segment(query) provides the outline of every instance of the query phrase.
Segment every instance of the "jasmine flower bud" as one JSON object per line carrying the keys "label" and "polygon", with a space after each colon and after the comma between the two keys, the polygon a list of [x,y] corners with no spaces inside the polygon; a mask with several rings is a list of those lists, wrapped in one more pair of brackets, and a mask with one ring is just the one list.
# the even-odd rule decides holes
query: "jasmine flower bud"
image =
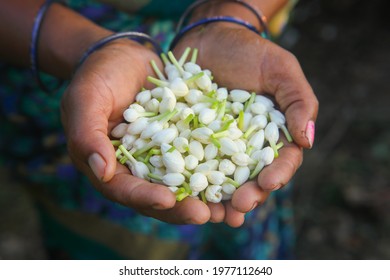
{"label": "jasmine flower bud", "polygon": [[207,127],[201,127],[192,131],[191,136],[196,140],[197,140],[202,143],[206,144],[210,143],[210,137],[213,133],[213,131]]}
{"label": "jasmine flower bud", "polygon": [[236,165],[230,160],[228,159],[224,159],[220,161],[219,165],[218,170],[222,172],[226,175],[230,175],[234,174],[235,169],[236,171]]}
{"label": "jasmine flower bud", "polygon": [[221,192],[222,190],[222,186],[218,185],[210,185],[210,186],[206,188],[205,194],[207,201],[214,203],[218,203],[222,200],[222,196]]}
{"label": "jasmine flower bud", "polygon": [[165,185],[172,186],[179,186],[183,184],[185,180],[185,177],[180,173],[168,173],[162,177],[162,180]]}
{"label": "jasmine flower bud", "polygon": [[194,156],[190,154],[191,155],[186,156],[184,160],[185,160],[185,168],[188,170],[193,170],[198,166],[199,162],[199,160]]}
{"label": "jasmine flower bud", "polygon": [[208,182],[214,185],[221,185],[225,180],[225,174],[222,172],[214,170],[210,170],[212,171],[208,172],[206,176],[207,176]]}
{"label": "jasmine flower bud", "polygon": [[162,156],[160,155],[154,155],[150,157],[149,161],[153,166],[157,168],[161,168],[164,167],[164,164],[162,160]]}
{"label": "jasmine flower bud", "polygon": [[152,99],[148,102],[145,104],[145,107],[146,111],[157,113],[159,112],[159,108],[160,102],[155,98]]}
{"label": "jasmine flower bud", "polygon": [[227,194],[232,194],[236,191],[236,187],[233,185],[229,183],[223,183],[222,186],[222,191]]}
{"label": "jasmine flower bud", "polygon": [[160,145],[163,143],[170,143],[177,137],[178,133],[176,129],[169,127],[171,128],[164,129],[155,133],[151,138],[154,144],[159,145]]}
{"label": "jasmine flower bud", "polygon": [[162,123],[158,121],[154,121],[154,122],[148,124],[141,133],[140,137],[145,139],[149,139],[150,138],[155,134],[160,131],[163,130],[163,123]]}
{"label": "jasmine flower bud", "polygon": [[204,124],[207,125],[209,124],[216,119],[217,114],[215,110],[207,108],[203,108],[199,113],[199,121]]}
{"label": "jasmine flower bud", "polygon": [[241,166],[247,166],[252,163],[253,163],[253,161],[250,157],[250,156],[245,153],[236,153],[232,155],[232,160],[236,165]]}
{"label": "jasmine flower bud", "polygon": [[238,166],[235,171],[234,174],[234,181],[241,185],[247,181],[249,177],[250,173],[250,171],[249,167],[245,166]]}
{"label": "jasmine flower bud", "polygon": [[218,148],[213,144],[208,144],[205,148],[204,150],[206,162],[208,160],[215,159],[218,153]]}
{"label": "jasmine flower bud", "polygon": [[200,161],[202,161],[204,157],[204,150],[202,144],[198,141],[194,140],[190,142],[189,147],[189,154],[193,155],[194,156]]}
{"label": "jasmine flower bud", "polygon": [[120,138],[124,137],[124,136],[127,132],[128,124],[125,123],[121,123],[112,129],[111,134],[112,136],[116,138]]}
{"label": "jasmine flower bud", "polygon": [[208,184],[208,182],[207,178],[204,174],[200,173],[195,173],[191,175],[189,185],[192,191],[199,192],[200,192],[207,188]]}
{"label": "jasmine flower bud", "polygon": [[145,90],[141,92],[140,92],[137,94],[135,99],[140,105],[145,106],[151,99],[152,95],[150,90]]}
{"label": "jasmine flower bud", "polygon": [[173,145],[179,152],[184,153],[188,150],[189,143],[188,139],[182,137],[178,137],[173,140]]}
{"label": "jasmine flower bud", "polygon": [[219,139],[221,146],[220,151],[224,154],[230,156],[231,156],[239,151],[237,146],[233,140],[227,137],[223,137]]}
{"label": "jasmine flower bud", "polygon": [[237,89],[235,89],[230,91],[230,100],[234,102],[238,102],[243,103],[247,101],[251,96],[251,95],[248,91]]}
{"label": "jasmine flower bud", "polygon": [[169,173],[183,173],[185,169],[185,163],[183,157],[182,157],[180,152],[176,150],[171,151],[173,152],[169,152],[163,153],[162,159],[164,164],[164,165]]}

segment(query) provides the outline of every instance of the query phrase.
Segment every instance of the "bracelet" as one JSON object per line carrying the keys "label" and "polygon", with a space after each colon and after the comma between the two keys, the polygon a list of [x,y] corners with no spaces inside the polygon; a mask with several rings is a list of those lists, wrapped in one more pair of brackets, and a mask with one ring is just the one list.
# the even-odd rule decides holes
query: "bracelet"
{"label": "bracelet", "polygon": [[217,17],[204,18],[190,24],[181,29],[174,38],[171,43],[170,48],[171,50],[175,47],[177,43],[185,34],[186,33],[196,27],[205,24],[215,22],[229,22],[241,25],[245,27],[259,35],[263,36],[254,26],[247,22],[233,17],[227,16],[215,16]]}
{"label": "bracelet", "polygon": [[40,28],[42,24],[45,15],[49,7],[54,3],[59,1],[47,0],[40,8],[34,20],[32,32],[32,36],[30,44],[30,52],[29,50],[30,57],[31,71],[37,82],[40,88],[44,91],[48,93],[59,88],[62,85],[63,81],[59,81],[54,90],[50,90],[46,87],[41,78],[38,65],[38,41],[40,33]]}
{"label": "bracelet", "polygon": [[158,43],[152,38],[148,35],[140,32],[136,32],[130,31],[128,32],[122,32],[113,34],[102,39],[98,41],[88,48],[84,53],[79,61],[77,68],[94,52],[101,48],[102,47],[106,44],[115,40],[123,38],[127,38],[135,41],[139,43],[143,43],[145,42],[150,43],[153,47],[155,51],[159,55],[163,53],[163,51]]}
{"label": "bracelet", "polygon": [[[259,23],[262,28],[262,35],[264,38],[269,39],[269,32],[268,27],[266,23],[267,21],[265,16],[257,9],[256,9],[246,2],[242,0],[226,0],[223,2],[231,2],[236,3],[243,6],[252,12],[255,16],[259,22]],[[198,0],[187,8],[180,18],[177,24],[176,31],[176,33],[180,31],[184,22],[189,15],[197,8],[203,5],[204,4],[212,2],[220,2],[222,1],[214,0]]]}

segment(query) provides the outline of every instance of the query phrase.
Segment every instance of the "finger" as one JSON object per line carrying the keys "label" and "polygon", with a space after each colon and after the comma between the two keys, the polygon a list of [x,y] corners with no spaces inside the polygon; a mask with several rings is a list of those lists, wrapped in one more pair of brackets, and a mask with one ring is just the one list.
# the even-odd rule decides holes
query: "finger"
{"label": "finger", "polygon": [[272,54],[266,55],[262,64],[263,82],[265,91],[275,96],[276,101],[279,105],[282,111],[285,113],[289,130],[294,140],[300,147],[311,148],[314,141],[314,123],[316,119],[318,111],[318,101],[301,68],[297,59],[290,53],[278,47],[274,46],[272,49]]}
{"label": "finger", "polygon": [[232,207],[237,211],[244,213],[249,212],[259,205],[263,204],[269,196],[269,192],[265,191],[258,186],[257,182],[253,181],[249,181],[243,185],[238,189],[234,193],[231,202]]}
{"label": "finger", "polygon": [[225,215],[225,208],[223,204],[221,203],[214,203],[208,202],[207,205],[209,207],[211,215],[210,218],[210,222],[217,223],[223,222]]}
{"label": "finger", "polygon": [[176,203],[174,207],[170,209],[164,210],[146,209],[142,209],[140,212],[144,215],[148,216],[153,217],[162,221],[173,224],[195,224],[199,225],[208,222],[210,219],[210,211],[206,204],[198,199],[188,197],[188,198]]}
{"label": "finger", "polygon": [[240,212],[236,210],[232,207],[232,205],[231,201],[227,201],[225,204],[226,213],[224,221],[226,224],[232,227],[239,227],[244,223],[245,219],[245,213]]}
{"label": "finger", "polygon": [[62,118],[64,127],[66,131],[69,152],[73,160],[78,163],[80,169],[86,170],[88,166],[98,179],[104,182],[108,181],[114,176],[116,164],[115,150],[108,136],[108,122],[111,100],[97,89],[93,90],[94,96],[90,96],[91,89],[89,88],[83,92],[83,87],[78,87],[77,98],[72,89],[65,93],[62,106]]}
{"label": "finger", "polygon": [[264,168],[258,175],[257,182],[261,189],[268,191],[273,191],[278,189],[287,184],[291,179],[295,173],[302,163],[303,155],[302,149],[293,143],[287,143],[283,148],[279,150],[279,156],[269,165]]}

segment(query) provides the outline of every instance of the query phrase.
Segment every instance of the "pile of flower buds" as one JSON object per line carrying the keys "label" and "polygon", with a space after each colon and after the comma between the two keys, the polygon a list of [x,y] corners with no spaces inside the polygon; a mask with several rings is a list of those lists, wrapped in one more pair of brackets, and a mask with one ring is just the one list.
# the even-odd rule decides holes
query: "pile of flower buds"
{"label": "pile of flower buds", "polygon": [[283,131],[288,141],[293,141],[285,125],[285,116],[275,108],[273,102],[264,96],[238,89],[228,90],[213,83],[212,73],[196,64],[197,49],[192,50],[191,58],[187,61],[192,49],[187,48],[178,61],[171,52],[161,56],[165,66],[164,73],[158,68],[155,62],[150,63],[158,78],[149,76],[147,80],[157,86],[153,90],[144,89],[136,95],[135,102],[126,109],[123,114],[125,122],[119,124],[111,132],[112,137],[117,138],[111,142],[117,147],[116,156],[120,163],[127,164],[133,175],[150,181],[168,186],[175,194],[178,202],[187,197],[196,197],[216,204],[222,200],[229,200],[236,189],[248,180],[255,178],[264,167],[270,164],[278,154],[278,150],[283,146],[283,142],[279,142],[279,129]]}

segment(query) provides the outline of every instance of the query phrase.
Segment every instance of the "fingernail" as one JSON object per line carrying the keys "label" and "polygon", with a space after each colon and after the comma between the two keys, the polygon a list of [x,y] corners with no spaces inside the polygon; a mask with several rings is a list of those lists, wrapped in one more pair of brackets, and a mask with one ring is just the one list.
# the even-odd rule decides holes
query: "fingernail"
{"label": "fingernail", "polygon": [[307,124],[306,128],[305,135],[309,142],[310,148],[312,148],[314,142],[315,132],[315,126],[314,122],[310,120]]}
{"label": "fingernail", "polygon": [[105,171],[106,163],[102,157],[97,153],[93,153],[88,159],[88,163],[95,176],[100,180],[102,181],[104,176]]}

